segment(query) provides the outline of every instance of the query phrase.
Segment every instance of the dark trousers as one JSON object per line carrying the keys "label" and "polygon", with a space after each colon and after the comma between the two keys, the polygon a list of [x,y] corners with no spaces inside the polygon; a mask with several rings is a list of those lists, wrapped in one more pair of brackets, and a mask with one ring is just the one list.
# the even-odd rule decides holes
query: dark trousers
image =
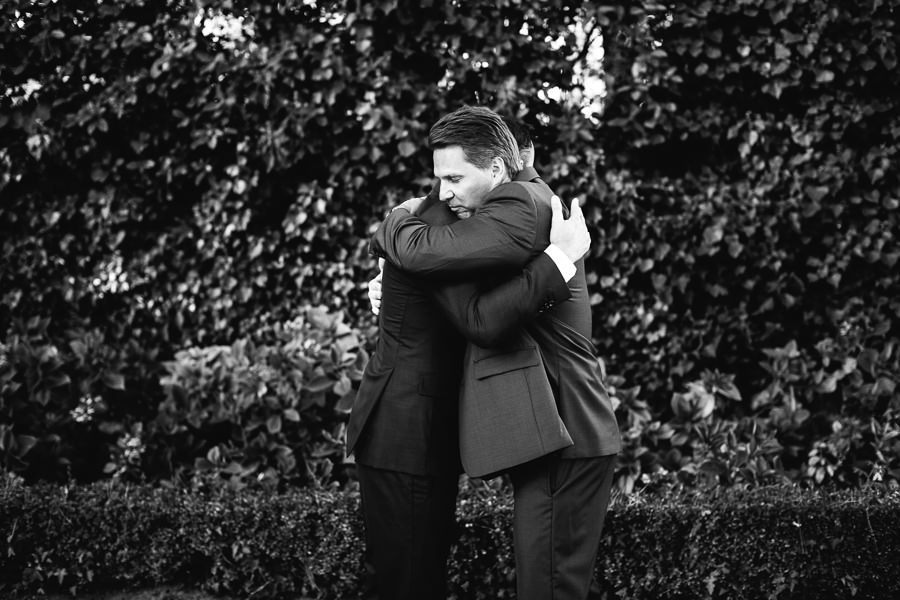
{"label": "dark trousers", "polygon": [[560,459],[558,452],[514,468],[509,472],[514,491],[514,526],[513,535],[516,569],[518,600],[583,600],[600,596],[594,577],[595,561],[599,548],[602,528],[608,506],[616,456],[575,459]]}
{"label": "dark trousers", "polygon": [[447,561],[450,546],[456,537],[455,508],[458,485],[458,474],[419,476],[357,464],[366,542],[365,562],[369,577],[366,598],[384,600],[442,600],[446,599]]}

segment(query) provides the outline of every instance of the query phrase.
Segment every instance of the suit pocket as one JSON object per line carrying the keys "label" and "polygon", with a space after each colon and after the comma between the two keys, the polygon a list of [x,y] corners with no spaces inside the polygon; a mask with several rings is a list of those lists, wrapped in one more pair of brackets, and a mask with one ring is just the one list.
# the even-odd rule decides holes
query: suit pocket
{"label": "suit pocket", "polygon": [[378,400],[383,394],[393,374],[394,367],[384,367],[377,370],[367,368],[356,395],[357,398],[356,403],[373,402]]}
{"label": "suit pocket", "polygon": [[358,390],[351,410],[347,433],[347,453],[352,452],[374,409],[378,405],[393,374],[393,366],[377,370],[367,367],[363,379]]}
{"label": "suit pocket", "polygon": [[541,358],[538,349],[534,346],[505,351],[501,353],[486,356],[475,361],[473,367],[475,379],[482,379],[516,370],[537,366],[541,364]]}

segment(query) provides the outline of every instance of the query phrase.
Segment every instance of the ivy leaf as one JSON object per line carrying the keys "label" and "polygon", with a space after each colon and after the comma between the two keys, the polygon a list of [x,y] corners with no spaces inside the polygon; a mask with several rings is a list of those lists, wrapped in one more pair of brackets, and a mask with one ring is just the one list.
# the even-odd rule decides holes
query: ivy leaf
{"label": "ivy leaf", "polygon": [[829,188],[825,186],[806,186],[804,189],[806,195],[810,199],[815,203],[820,203],[825,197],[829,193]]}
{"label": "ivy leaf", "polygon": [[17,435],[14,455],[18,458],[22,458],[26,454],[36,445],[37,441],[36,437],[28,435]]}
{"label": "ivy leaf", "polygon": [[717,391],[727,398],[736,401],[741,401],[742,397],[739,390],[733,383],[730,382],[723,387],[718,387]]}
{"label": "ivy leaf", "polygon": [[895,381],[887,377],[879,377],[874,386],[872,391],[874,395],[878,396],[883,395],[891,396],[895,392],[897,385]]}
{"label": "ivy leaf", "polygon": [[344,395],[339,398],[335,405],[335,409],[338,413],[345,414],[349,414],[352,409],[356,396],[356,392],[352,389],[347,391]]}
{"label": "ivy leaf", "polygon": [[335,384],[332,378],[322,375],[314,378],[308,383],[305,389],[312,394],[318,394],[326,391],[332,388]]}
{"label": "ivy leaf", "polygon": [[718,224],[705,228],[703,234],[705,244],[712,245],[718,243],[723,239],[724,233],[721,225]]}
{"label": "ivy leaf", "polygon": [[119,390],[125,390],[125,382],[124,378],[121,374],[108,372],[103,372],[102,379],[103,383],[109,388]]}
{"label": "ivy leaf", "polygon": [[867,373],[871,376],[875,376],[875,369],[878,359],[878,352],[870,348],[864,350],[858,355],[856,363],[859,369]]}
{"label": "ivy leaf", "polygon": [[49,387],[54,388],[69,384],[71,381],[70,377],[66,374],[62,373],[58,373],[49,376],[46,381]]}
{"label": "ivy leaf", "polygon": [[268,418],[266,422],[266,427],[269,433],[274,435],[281,432],[282,426],[282,420],[280,415],[273,415]]}
{"label": "ivy leaf", "polygon": [[346,375],[342,375],[338,381],[334,384],[333,391],[336,395],[343,397],[352,391],[352,387],[351,380]]}

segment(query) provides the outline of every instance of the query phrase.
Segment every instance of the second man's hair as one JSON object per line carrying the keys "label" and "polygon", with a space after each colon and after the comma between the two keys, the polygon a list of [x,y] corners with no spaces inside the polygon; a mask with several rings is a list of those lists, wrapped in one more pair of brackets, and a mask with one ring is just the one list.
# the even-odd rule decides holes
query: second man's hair
{"label": "second man's hair", "polygon": [[534,144],[529,126],[517,119],[510,117],[503,117],[503,121],[508,127],[520,150],[529,148]]}

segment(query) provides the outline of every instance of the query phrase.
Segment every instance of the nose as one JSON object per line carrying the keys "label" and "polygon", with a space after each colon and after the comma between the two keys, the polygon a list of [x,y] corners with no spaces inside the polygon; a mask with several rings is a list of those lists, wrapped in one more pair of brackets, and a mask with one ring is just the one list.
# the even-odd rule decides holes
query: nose
{"label": "nose", "polygon": [[452,189],[442,187],[440,194],[440,199],[445,202],[451,200],[455,195]]}

